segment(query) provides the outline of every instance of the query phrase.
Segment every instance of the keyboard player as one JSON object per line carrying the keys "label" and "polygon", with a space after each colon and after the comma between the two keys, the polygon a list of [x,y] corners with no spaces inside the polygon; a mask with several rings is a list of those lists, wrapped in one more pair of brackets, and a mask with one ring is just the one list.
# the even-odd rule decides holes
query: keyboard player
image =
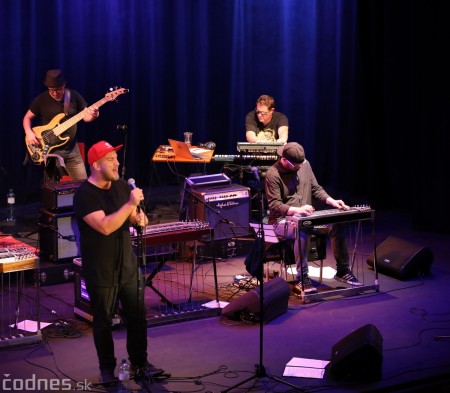
{"label": "keyboard player", "polygon": [[286,115],[275,110],[275,105],[274,98],[268,95],[261,95],[256,102],[256,108],[248,113],[245,120],[246,134],[246,138],[247,142],[255,143],[256,142],[271,142],[286,143],[288,139],[288,119]]}
{"label": "keyboard player", "polygon": [[[310,293],[317,292],[308,275],[307,255],[308,235],[314,232],[329,236],[334,256],[336,260],[336,270],[335,280],[355,286],[361,286],[361,284],[350,269],[349,260],[349,255],[346,241],[344,224],[331,224],[315,228],[306,228],[299,232],[294,218],[297,215],[307,216],[315,212],[312,203],[313,198],[325,203],[335,208],[347,210],[351,209],[341,200],[337,200],[331,197],[317,181],[310,163],[305,158],[304,148],[296,142],[290,142],[278,148],[277,153],[280,158],[267,171],[265,183],[265,190],[269,208],[269,223],[273,225],[275,233],[282,237],[295,240],[294,250],[297,269],[296,284],[293,289],[294,293],[301,294],[303,282],[303,293]],[[301,246],[302,261],[300,261],[300,255],[299,240]],[[299,239],[298,232],[302,234]]]}

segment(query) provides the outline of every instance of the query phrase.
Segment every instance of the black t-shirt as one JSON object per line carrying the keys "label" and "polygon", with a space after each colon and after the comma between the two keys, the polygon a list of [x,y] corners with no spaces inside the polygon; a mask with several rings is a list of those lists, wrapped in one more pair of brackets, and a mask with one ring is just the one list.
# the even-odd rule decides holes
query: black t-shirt
{"label": "black t-shirt", "polygon": [[[64,97],[60,102],[51,97],[47,90],[39,95],[33,100],[29,109],[35,115],[40,118],[41,125],[44,126],[51,122],[54,117],[60,114],[64,113]],[[70,89],[70,102],[68,116],[66,116],[59,122],[62,123],[66,121],[86,108],[87,104],[83,97],[77,92],[77,91]],[[72,149],[76,142],[77,122],[60,135],[63,137],[69,136],[69,141],[64,145],[59,148],[68,150]],[[59,125],[57,123],[52,126]],[[56,149],[51,152],[54,153]]]}
{"label": "black t-shirt", "polygon": [[278,131],[279,127],[288,126],[288,119],[286,115],[280,112],[274,111],[272,117],[271,121],[266,125],[259,121],[255,109],[246,115],[245,123],[246,131],[254,131],[259,141],[276,142],[279,138]]}
{"label": "black t-shirt", "polygon": [[105,287],[126,283],[132,280],[136,281],[137,259],[131,244],[128,219],[119,229],[107,236],[98,232],[88,225],[82,218],[95,211],[103,210],[106,216],[117,211],[129,200],[130,189],[127,183],[122,179],[111,182],[111,189],[101,189],[87,181],[81,184],[74,195],[73,205],[79,229],[82,267],[87,284]]}

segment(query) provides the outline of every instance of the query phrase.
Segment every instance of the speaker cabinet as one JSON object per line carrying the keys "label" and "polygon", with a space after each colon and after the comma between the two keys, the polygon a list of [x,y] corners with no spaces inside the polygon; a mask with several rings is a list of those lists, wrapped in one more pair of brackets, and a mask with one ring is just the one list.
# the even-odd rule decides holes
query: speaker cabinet
{"label": "speaker cabinet", "polygon": [[[274,319],[280,315],[287,312],[288,306],[288,300],[290,292],[289,286],[281,277],[277,277],[263,284],[263,322],[267,323]],[[222,316],[229,319],[256,322],[261,321],[260,288],[258,287],[241,296],[223,308],[222,312]]]}
{"label": "speaker cabinet", "polygon": [[43,209],[39,218],[40,248],[40,256],[45,258],[49,261],[54,262],[58,262],[69,258],[72,259],[80,256],[79,241],[79,233],[76,219],[74,213],[70,212],[55,214],[47,210]]}
{"label": "speaker cabinet", "polygon": [[367,324],[346,336],[332,347],[331,360],[329,365],[329,369],[331,373],[336,380],[354,381],[373,381],[381,379],[382,371],[382,336],[376,327],[371,324]]}
{"label": "speaker cabinet", "polygon": [[250,192],[249,188],[235,184],[223,185],[197,188],[190,191],[190,196],[187,209],[187,217],[191,220],[198,220],[208,222],[210,226],[214,231],[214,240],[227,239],[248,236],[250,233],[249,220],[250,222]]}
{"label": "speaker cabinet", "polygon": [[[408,278],[429,274],[434,257],[432,251],[427,247],[423,247],[405,240],[390,236],[376,248],[377,259],[376,266],[378,272],[402,280]],[[366,261],[369,266],[374,267],[374,253],[372,253]]]}

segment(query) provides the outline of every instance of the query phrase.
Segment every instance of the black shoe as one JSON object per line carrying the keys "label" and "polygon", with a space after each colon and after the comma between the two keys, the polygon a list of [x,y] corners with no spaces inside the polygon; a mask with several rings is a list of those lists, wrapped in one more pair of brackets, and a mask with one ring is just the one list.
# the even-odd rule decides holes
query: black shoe
{"label": "black shoe", "polygon": [[[309,277],[305,277],[302,281],[303,283],[303,287],[304,293],[313,293],[317,292],[317,288],[313,286],[313,285],[310,278]],[[301,295],[302,291],[302,284],[300,281],[299,283],[295,284],[293,288],[293,292],[298,295]]]}
{"label": "black shoe", "polygon": [[110,368],[106,369],[100,369],[100,381],[103,386],[112,386],[117,384],[119,380],[118,379],[114,374],[114,369],[108,369]]}
{"label": "black shoe", "polygon": [[130,376],[133,376],[138,379],[141,378],[152,378],[161,376],[166,373],[163,369],[157,368],[155,366],[148,362],[147,361],[144,365],[140,366],[131,365],[130,372]]}
{"label": "black shoe", "polygon": [[363,285],[354,275],[351,271],[349,271],[345,274],[341,275],[336,274],[334,277],[335,280],[354,286],[361,286]]}

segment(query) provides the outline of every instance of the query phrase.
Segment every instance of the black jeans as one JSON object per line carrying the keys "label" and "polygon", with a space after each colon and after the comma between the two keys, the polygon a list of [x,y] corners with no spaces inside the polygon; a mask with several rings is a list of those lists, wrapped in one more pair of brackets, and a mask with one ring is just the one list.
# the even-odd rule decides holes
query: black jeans
{"label": "black jeans", "polygon": [[86,283],[88,293],[90,298],[93,315],[93,335],[100,367],[101,370],[112,370],[116,367],[117,361],[114,350],[114,343],[112,333],[112,319],[116,310],[117,300],[119,300],[121,308],[127,324],[127,341],[126,345],[129,358],[132,365],[140,367],[144,365],[147,360],[147,324],[145,315],[144,292],[145,287],[142,276],[140,276],[140,290],[138,294],[138,286],[136,281],[113,287],[96,287]]}

